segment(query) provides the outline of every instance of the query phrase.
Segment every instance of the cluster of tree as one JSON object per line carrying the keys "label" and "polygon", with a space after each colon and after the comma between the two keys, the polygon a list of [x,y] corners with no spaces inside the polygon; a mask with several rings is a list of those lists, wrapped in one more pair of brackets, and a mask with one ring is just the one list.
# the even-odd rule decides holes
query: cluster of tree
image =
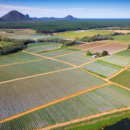
{"label": "cluster of tree", "polygon": [[20,40],[5,38],[0,38],[1,41],[8,42],[12,42],[14,43],[9,46],[6,46],[0,47],[0,55],[4,55],[16,52],[24,49],[27,48],[27,44],[36,42],[33,40]]}
{"label": "cluster of tree", "polygon": [[108,40],[113,40],[113,37],[110,35],[104,35],[96,34],[98,35],[94,35],[93,37],[84,36],[86,37],[80,38],[76,37],[76,41],[89,42],[95,41]]}
{"label": "cluster of tree", "polygon": [[75,30],[81,30],[97,28],[110,27],[116,26],[119,27],[128,27],[129,24],[130,26],[130,20],[128,19],[122,19],[124,20],[119,19],[113,20],[115,19],[89,19],[87,20],[83,20],[67,21],[41,21],[43,22],[36,21],[32,21],[28,23],[23,22],[19,23],[21,22],[0,22],[0,28],[14,29],[27,28],[33,29],[40,33],[48,33],[59,32]]}
{"label": "cluster of tree", "polygon": [[86,50],[86,55],[88,56],[93,55],[97,55],[95,56],[100,57],[108,55],[108,51],[105,51],[105,50],[101,53],[97,52],[93,52],[93,53],[88,50]]}
{"label": "cluster of tree", "polygon": [[130,44],[128,44],[127,47],[127,49],[130,49]]}

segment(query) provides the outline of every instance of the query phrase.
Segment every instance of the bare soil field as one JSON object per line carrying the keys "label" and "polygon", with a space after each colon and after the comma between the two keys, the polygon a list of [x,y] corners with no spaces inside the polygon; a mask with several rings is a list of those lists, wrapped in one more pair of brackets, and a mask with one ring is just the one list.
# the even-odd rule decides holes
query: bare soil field
{"label": "bare soil field", "polygon": [[80,49],[84,50],[92,48],[103,45],[106,45],[103,43],[99,43],[93,42],[95,43],[90,43],[77,46],[73,47],[75,49]]}
{"label": "bare soil field", "polygon": [[122,32],[120,33],[126,33],[124,34],[130,33],[130,30],[113,30],[116,32],[120,32],[118,33]]}
{"label": "bare soil field", "polygon": [[92,51],[96,51],[101,52],[105,50],[106,52],[107,50],[109,54],[111,54],[126,48],[128,47],[126,45],[114,44],[105,44],[107,45],[96,47],[89,50]]}

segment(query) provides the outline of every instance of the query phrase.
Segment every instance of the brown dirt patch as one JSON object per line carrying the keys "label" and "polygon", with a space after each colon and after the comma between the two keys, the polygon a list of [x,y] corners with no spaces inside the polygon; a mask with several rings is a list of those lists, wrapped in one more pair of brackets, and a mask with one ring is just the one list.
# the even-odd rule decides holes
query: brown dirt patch
{"label": "brown dirt patch", "polygon": [[116,44],[105,44],[107,45],[97,47],[90,49],[90,51],[94,51],[101,52],[105,50],[106,52],[107,50],[109,54],[111,54],[126,48],[128,47],[126,45]]}
{"label": "brown dirt patch", "polygon": [[99,43],[93,42],[95,43],[91,43],[80,45],[72,48],[76,49],[80,49],[84,50],[88,49],[99,46],[104,45],[106,44],[104,43]]}
{"label": "brown dirt patch", "polygon": [[130,33],[130,30],[114,30],[115,32],[119,32],[127,34],[128,33]]}

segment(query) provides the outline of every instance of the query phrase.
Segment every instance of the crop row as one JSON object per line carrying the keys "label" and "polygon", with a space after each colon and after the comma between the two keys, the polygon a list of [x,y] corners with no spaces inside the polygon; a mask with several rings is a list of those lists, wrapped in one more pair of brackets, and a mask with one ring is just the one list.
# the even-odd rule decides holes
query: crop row
{"label": "crop row", "polygon": [[26,79],[16,81],[2,84],[0,84],[0,107],[1,113],[0,120],[8,117],[22,112],[36,107],[53,101],[62,98],[88,89],[105,83],[104,81],[85,72],[85,71],[78,69],[70,69],[72,70],[68,70],[50,74],[41,76],[34,77]]}
{"label": "crop row", "polygon": [[51,125],[52,125],[63,122],[69,121],[75,119],[80,118],[91,115],[114,109],[122,107],[129,106],[130,104],[130,92],[119,87],[112,85],[95,90],[96,91],[92,91],[75,97],[53,105],[34,112],[19,118],[15,119],[4,124],[1,124],[1,129],[15,129],[19,130],[24,129],[36,129],[41,127],[45,127]]}

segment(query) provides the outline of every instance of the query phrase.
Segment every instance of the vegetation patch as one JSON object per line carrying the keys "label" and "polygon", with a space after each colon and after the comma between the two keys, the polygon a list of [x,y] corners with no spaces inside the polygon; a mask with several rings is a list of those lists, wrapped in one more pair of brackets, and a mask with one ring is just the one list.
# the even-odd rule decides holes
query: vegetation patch
{"label": "vegetation patch", "polygon": [[118,36],[114,36],[114,40],[119,41],[124,41],[125,42],[130,41],[130,35],[120,35]]}
{"label": "vegetation patch", "polygon": [[115,66],[105,63],[98,61],[94,61],[96,62],[93,62],[84,66],[81,67],[84,68],[95,73],[99,74],[100,75],[104,75],[102,76],[108,77],[120,70],[121,68]]}
{"label": "vegetation patch", "polygon": [[121,51],[117,53],[115,53],[115,54],[123,56],[130,57],[130,50],[125,50]]}
{"label": "vegetation patch", "polygon": [[51,125],[53,125],[59,123],[65,122],[76,119],[81,118],[103,112],[123,107],[128,106],[130,105],[130,92],[122,88],[118,87],[114,85],[110,85],[105,87],[104,87],[75,97],[69,99],[58,103],[47,107],[29,114],[23,116],[3,124],[1,124],[1,128],[8,128],[13,129],[17,128],[18,130],[21,129],[36,129],[41,127],[45,127]]}
{"label": "vegetation patch", "polygon": [[26,40],[30,39],[22,36],[17,36],[15,37],[11,37],[9,38],[13,39],[22,40],[20,39],[24,40]]}
{"label": "vegetation patch", "polygon": [[125,70],[116,76],[110,79],[112,81],[127,87],[130,88],[130,78],[129,80],[130,75],[130,71],[129,70]]}

